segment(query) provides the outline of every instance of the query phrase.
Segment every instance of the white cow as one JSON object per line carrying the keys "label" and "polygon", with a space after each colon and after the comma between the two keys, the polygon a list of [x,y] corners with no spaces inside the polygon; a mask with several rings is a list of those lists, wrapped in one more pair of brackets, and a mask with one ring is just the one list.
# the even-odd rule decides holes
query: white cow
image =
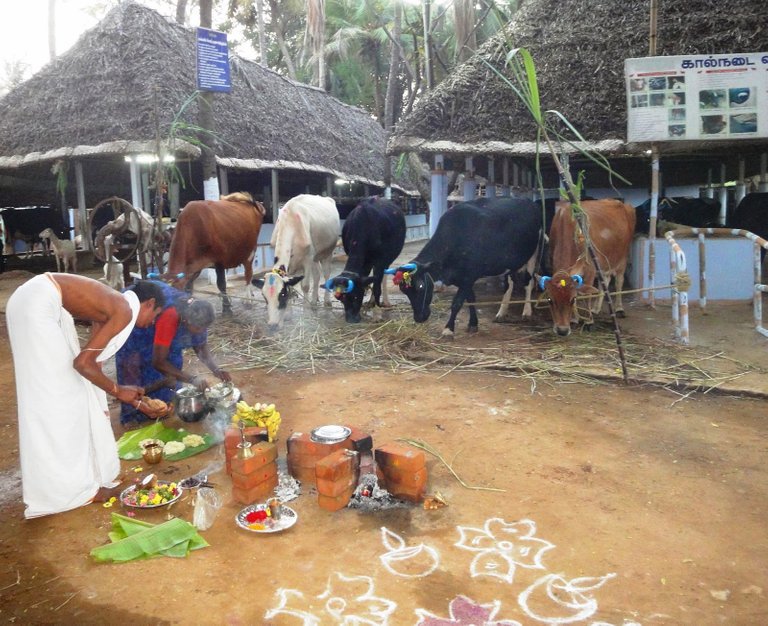
{"label": "white cow", "polygon": [[[335,202],[332,198],[306,194],[302,194],[291,199],[280,210],[270,244],[275,249],[275,269],[264,278],[254,279],[253,284],[260,289],[267,303],[269,330],[276,330],[282,326],[287,309],[289,288],[300,280],[305,301],[314,307],[319,300],[319,282],[330,278],[332,255],[340,235],[340,221]],[[330,292],[325,291],[324,303],[330,305]]]}

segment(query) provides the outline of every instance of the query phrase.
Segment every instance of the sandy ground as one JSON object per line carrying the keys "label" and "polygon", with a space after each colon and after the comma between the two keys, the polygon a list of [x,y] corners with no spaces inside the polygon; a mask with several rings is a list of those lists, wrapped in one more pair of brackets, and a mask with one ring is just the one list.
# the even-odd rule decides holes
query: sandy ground
{"label": "sandy ground", "polygon": [[[651,384],[625,386],[619,381],[573,383],[553,377],[543,382],[498,371],[463,372],[453,368],[349,370],[340,361],[315,372],[253,369],[235,371],[235,381],[249,401],[275,401],[284,416],[278,448],[283,459],[287,436],[329,423],[344,423],[371,432],[375,445],[406,438],[423,441],[436,449],[468,487],[462,486],[443,461],[428,455],[429,492],[440,492],[450,505],[433,512],[415,506],[376,513],[321,511],[311,489],[290,503],[299,516],[293,529],[267,537],[238,529],[233,520],[240,507],[231,498],[231,484],[223,471],[210,474],[225,502],[213,527],[203,533],[210,546],[182,560],[164,558],[118,565],[100,565],[89,560],[89,550],[108,541],[111,510],[95,505],[37,520],[23,521],[12,366],[4,325],[0,343],[0,388],[5,389],[0,419],[4,443],[0,466],[0,621],[21,623],[244,624],[614,624],[768,624],[768,576],[766,432],[766,341],[751,329],[751,310],[746,303],[713,308],[706,317],[692,311],[692,339],[696,347],[737,363],[742,374],[705,394]],[[482,309],[478,336],[457,332],[456,344],[471,348],[547,329],[544,311],[533,325],[489,323],[494,311]],[[667,340],[671,335],[668,307],[629,306],[626,332]],[[186,461],[158,465],[161,478],[178,479],[223,462],[219,446]],[[187,496],[170,509],[138,512],[140,519],[160,523],[170,514],[192,520],[192,498]],[[19,282],[19,276],[0,279],[0,306]],[[444,319],[431,322],[430,331],[437,338]],[[569,339],[573,349],[586,339],[577,333]],[[361,333],[376,324],[361,323]],[[264,316],[263,308],[246,315]]]}

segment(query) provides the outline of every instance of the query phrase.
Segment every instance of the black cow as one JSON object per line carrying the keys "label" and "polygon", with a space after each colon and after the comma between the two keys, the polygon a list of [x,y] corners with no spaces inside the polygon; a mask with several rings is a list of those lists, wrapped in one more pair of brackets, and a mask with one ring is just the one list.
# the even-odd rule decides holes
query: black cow
{"label": "black cow", "polygon": [[[747,230],[764,239],[768,240],[768,193],[751,193],[744,196],[736,208],[729,227]],[[765,250],[761,248],[761,254],[765,256]]]}
{"label": "black cow", "polygon": [[501,274],[521,268],[533,255],[536,250],[542,225],[541,205],[529,200],[502,197],[498,198],[485,198],[457,204],[442,216],[434,235],[412,262],[389,272],[395,274],[395,281],[410,300],[415,321],[419,323],[428,320],[435,281],[457,286],[458,290],[452,301],[450,317],[443,332],[443,336],[453,336],[456,316],[466,300],[470,305],[469,332],[476,332],[478,326],[473,286],[477,279]]}
{"label": "black cow", "polygon": [[398,205],[391,201],[373,197],[363,200],[348,215],[342,229],[343,246],[348,258],[342,273],[326,281],[325,288],[333,291],[335,297],[344,304],[346,322],[356,323],[361,320],[360,312],[366,287],[372,283],[372,297],[369,304],[381,306],[381,287],[384,271],[401,252],[405,241],[406,229],[405,217]]}
{"label": "black cow", "polygon": [[[695,227],[717,227],[720,211],[720,204],[718,200],[710,198],[676,197],[661,198],[658,203],[658,220]],[[636,212],[636,219],[635,232],[641,234],[648,234],[650,222],[650,199],[635,208]]]}

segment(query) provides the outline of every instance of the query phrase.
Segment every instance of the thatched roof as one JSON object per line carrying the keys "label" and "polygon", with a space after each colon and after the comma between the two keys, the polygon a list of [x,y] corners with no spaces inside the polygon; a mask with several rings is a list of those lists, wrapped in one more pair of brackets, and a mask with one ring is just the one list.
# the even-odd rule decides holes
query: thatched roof
{"label": "thatched roof", "polygon": [[[158,117],[161,138],[167,137],[173,118],[196,88],[195,30],[170,22],[149,8],[128,1],[111,11],[98,25],[84,34],[75,46],[0,100],[0,170],[62,158],[95,155],[156,152],[156,121]],[[294,82],[255,63],[231,55],[232,93],[216,95],[215,112],[216,133],[221,139],[215,151],[220,165],[245,169],[288,168],[325,173],[382,187],[384,171],[385,132],[367,112],[344,104],[319,89]],[[174,145],[177,156],[199,157],[199,147],[181,140]],[[197,124],[197,104],[191,105],[182,118]]]}
{"label": "thatched roof", "polygon": [[[398,125],[387,147],[391,153],[413,151],[422,153],[524,155],[535,153],[535,129],[529,115],[507,84],[489,69],[485,61],[504,71],[505,52],[515,47],[526,47],[535,61],[543,108],[561,111],[596,149],[605,154],[637,153],[649,146],[625,145],[627,120],[623,59],[648,56],[650,0],[629,0],[622,2],[607,0],[526,0],[506,30],[485,44],[472,58],[458,68],[415,107],[411,114]],[[709,0],[659,1],[657,54],[661,56],[768,51],[768,31],[764,27],[765,3],[761,0],[734,0],[726,5]],[[732,142],[666,142],[661,149],[665,154],[702,151],[724,151],[737,145],[740,150],[767,149],[767,139]]]}

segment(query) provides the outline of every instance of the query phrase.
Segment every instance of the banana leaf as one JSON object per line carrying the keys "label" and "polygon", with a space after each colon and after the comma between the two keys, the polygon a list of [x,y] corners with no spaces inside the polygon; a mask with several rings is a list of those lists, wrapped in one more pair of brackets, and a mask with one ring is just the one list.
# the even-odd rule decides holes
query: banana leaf
{"label": "banana leaf", "polygon": [[178,517],[158,525],[153,525],[113,513],[112,518],[113,531],[109,535],[112,543],[94,548],[90,553],[95,560],[101,562],[123,562],[160,556],[180,558],[186,557],[190,551],[210,545],[197,533],[197,529],[191,524]]}
{"label": "banana leaf", "polygon": [[[179,430],[167,427],[161,422],[155,422],[147,426],[124,433],[117,442],[118,452],[119,457],[124,460],[138,460],[142,458],[142,451],[139,444],[142,440],[151,438],[158,439],[164,442],[173,441],[181,441],[189,432],[183,429]],[[200,453],[208,449],[216,442],[213,436],[208,433],[201,435],[205,441],[201,446],[187,448],[176,454],[164,457],[166,459],[172,461],[178,461]]]}

